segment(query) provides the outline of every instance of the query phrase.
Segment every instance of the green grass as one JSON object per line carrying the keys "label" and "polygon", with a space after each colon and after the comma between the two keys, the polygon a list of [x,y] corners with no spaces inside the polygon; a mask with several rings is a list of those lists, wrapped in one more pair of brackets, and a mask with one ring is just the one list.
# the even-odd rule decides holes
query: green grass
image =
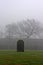
{"label": "green grass", "polygon": [[27,65],[43,65],[43,51],[39,50],[41,51],[38,50],[37,52],[36,50],[32,51],[31,50],[23,52],[17,52],[13,50],[8,50],[10,51],[6,50],[0,50],[0,65],[18,65],[16,64],[20,65],[24,65],[22,64]]}

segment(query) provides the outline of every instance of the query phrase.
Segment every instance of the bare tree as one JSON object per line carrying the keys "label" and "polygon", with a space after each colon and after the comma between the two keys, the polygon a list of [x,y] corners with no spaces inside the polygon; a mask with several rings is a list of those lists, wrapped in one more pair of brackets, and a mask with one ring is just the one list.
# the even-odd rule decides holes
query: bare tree
{"label": "bare tree", "polygon": [[26,21],[22,21],[17,23],[16,25],[16,23],[12,24],[10,24],[6,25],[6,32],[8,37],[10,38],[17,34],[21,36],[24,35],[26,35],[27,38],[30,38],[33,34],[38,35],[40,33],[40,29],[39,22],[35,21],[34,19],[32,20],[27,19]]}
{"label": "bare tree", "polygon": [[18,28],[16,23],[14,23],[6,25],[6,36],[10,38],[14,38],[12,37],[18,33]]}
{"label": "bare tree", "polygon": [[[38,35],[40,32],[40,27],[39,22],[38,22],[33,19],[34,20],[30,20],[32,21],[27,20],[28,24],[28,32],[26,28],[26,30],[28,35],[27,34],[27,38],[30,38],[33,34]],[[30,26],[29,24],[30,22]]]}
{"label": "bare tree", "polygon": [[34,34],[37,35],[40,33],[40,28],[41,30],[39,22],[34,20],[35,19],[31,20],[27,19],[26,21],[23,21],[19,23],[19,28],[21,29],[22,33],[22,34],[26,34],[26,37],[29,38]]}

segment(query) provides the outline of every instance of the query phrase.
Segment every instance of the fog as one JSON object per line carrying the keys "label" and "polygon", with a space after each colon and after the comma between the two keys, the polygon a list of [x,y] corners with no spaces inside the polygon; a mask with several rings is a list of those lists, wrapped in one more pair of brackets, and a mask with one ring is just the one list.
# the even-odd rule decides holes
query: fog
{"label": "fog", "polygon": [[29,18],[30,19],[35,19],[41,22],[42,24],[43,22],[43,0],[0,0],[0,26],[3,26],[9,23],[15,22],[25,19]]}
{"label": "fog", "polygon": [[23,39],[24,41],[24,45],[25,49],[30,49],[39,50],[43,50],[43,0],[0,0],[0,49],[17,49],[16,46],[17,48],[17,43],[18,39]]}

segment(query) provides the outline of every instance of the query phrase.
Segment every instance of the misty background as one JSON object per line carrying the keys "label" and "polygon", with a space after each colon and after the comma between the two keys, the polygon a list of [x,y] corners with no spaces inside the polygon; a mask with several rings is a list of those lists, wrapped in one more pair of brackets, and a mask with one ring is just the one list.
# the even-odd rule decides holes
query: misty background
{"label": "misty background", "polygon": [[9,23],[21,21],[21,20],[26,19],[28,18],[33,19],[33,18],[41,22],[42,24],[43,22],[43,0],[3,0],[5,1],[1,0],[0,1],[0,25],[5,25]]}
{"label": "misty background", "polygon": [[43,49],[43,0],[0,0],[0,49],[16,49],[17,44],[17,40],[22,39],[24,40],[25,44],[25,49]]}

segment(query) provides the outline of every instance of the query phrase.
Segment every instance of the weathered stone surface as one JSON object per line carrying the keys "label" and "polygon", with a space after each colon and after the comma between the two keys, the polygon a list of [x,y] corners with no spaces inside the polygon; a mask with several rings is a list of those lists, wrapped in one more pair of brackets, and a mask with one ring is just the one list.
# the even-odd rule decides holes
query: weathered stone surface
{"label": "weathered stone surface", "polygon": [[17,52],[24,52],[24,41],[22,40],[18,40],[17,43]]}

